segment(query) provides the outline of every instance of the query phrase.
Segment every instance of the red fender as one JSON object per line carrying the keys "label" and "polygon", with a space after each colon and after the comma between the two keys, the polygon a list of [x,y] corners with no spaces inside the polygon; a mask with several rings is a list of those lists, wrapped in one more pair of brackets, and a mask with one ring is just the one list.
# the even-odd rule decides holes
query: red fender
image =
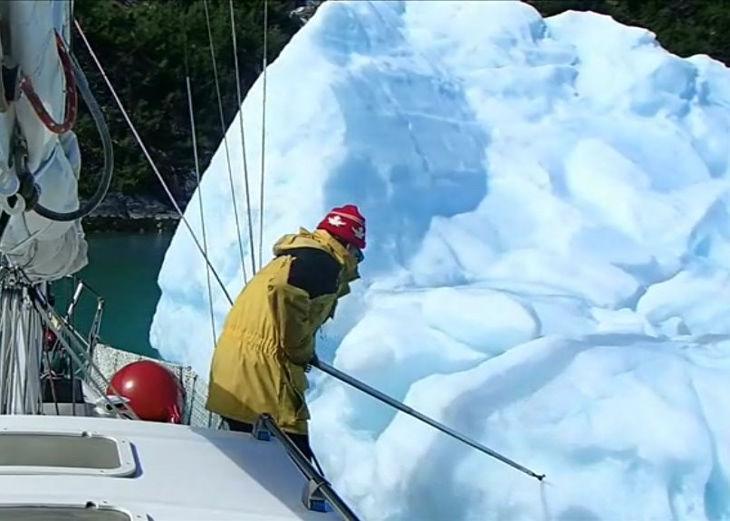
{"label": "red fender", "polygon": [[181,424],[184,405],[184,389],[180,381],[171,371],[161,364],[151,361],[139,361],[128,364],[115,373],[111,379],[107,394],[111,396],[116,394],[128,400],[127,406],[132,409],[141,420]]}

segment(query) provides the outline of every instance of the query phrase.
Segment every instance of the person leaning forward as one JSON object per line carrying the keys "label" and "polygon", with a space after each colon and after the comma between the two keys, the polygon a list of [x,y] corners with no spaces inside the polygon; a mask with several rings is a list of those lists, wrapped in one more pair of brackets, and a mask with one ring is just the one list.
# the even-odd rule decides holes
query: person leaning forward
{"label": "person leaning forward", "polygon": [[313,456],[308,439],[309,413],[304,396],[308,385],[305,372],[315,359],[315,334],[326,320],[333,317],[337,300],[349,292],[349,283],[359,277],[357,266],[363,260],[362,251],[365,247],[365,219],[353,204],[332,210],[312,233],[302,229],[298,233],[282,237],[274,246],[275,258],[255,275],[241,292],[227,317],[213,355],[211,368],[207,408],[223,417],[231,430],[250,432],[261,414],[268,413],[310,460]]}

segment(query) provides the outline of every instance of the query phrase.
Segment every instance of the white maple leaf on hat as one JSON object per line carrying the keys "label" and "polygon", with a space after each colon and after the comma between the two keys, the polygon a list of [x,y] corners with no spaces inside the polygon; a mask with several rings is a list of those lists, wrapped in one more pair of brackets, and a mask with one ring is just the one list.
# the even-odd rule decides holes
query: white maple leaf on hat
{"label": "white maple leaf on hat", "polygon": [[357,239],[363,239],[365,236],[365,231],[363,227],[354,227],[352,231],[353,231],[353,233]]}
{"label": "white maple leaf on hat", "polygon": [[341,227],[346,225],[346,223],[339,215],[335,215],[328,218],[328,220],[329,224],[336,227]]}

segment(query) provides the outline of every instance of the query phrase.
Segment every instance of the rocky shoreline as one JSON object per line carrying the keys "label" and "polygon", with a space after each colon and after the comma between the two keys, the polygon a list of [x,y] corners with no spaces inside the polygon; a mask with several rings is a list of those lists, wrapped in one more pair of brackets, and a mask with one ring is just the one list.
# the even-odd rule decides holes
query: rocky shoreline
{"label": "rocky shoreline", "polygon": [[82,221],[84,229],[89,232],[98,231],[120,231],[146,233],[172,231],[176,228],[179,221],[179,216],[175,210],[169,206],[150,196],[129,196],[117,193],[110,193],[94,211]]}

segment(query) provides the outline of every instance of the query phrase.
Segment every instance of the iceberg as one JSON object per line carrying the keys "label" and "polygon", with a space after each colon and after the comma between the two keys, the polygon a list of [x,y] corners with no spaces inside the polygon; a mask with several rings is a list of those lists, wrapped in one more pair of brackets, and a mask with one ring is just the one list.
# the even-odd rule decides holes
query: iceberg
{"label": "iceberg", "polygon": [[[664,50],[651,32],[593,13],[567,12],[544,20],[532,6],[517,2],[430,2],[339,1],[325,3],[267,70],[264,200],[260,200],[263,82],[259,78],[242,104],[254,240],[249,241],[246,210],[239,204],[241,230],[236,229],[231,196],[244,201],[243,152],[238,120],[227,131],[235,193],[231,193],[223,145],[216,153],[185,215],[198,238],[206,224],[208,257],[234,299],[252,272],[260,238],[267,249],[280,235],[315,225],[331,206],[357,203],[368,220],[368,246],[361,279],[317,338],[320,358],[548,477],[541,484],[324,375],[312,372],[312,442],[330,479],[364,519],[390,521],[513,519],[730,519],[730,416],[726,415],[730,383],[730,235],[727,216],[730,199],[730,69],[704,55],[681,59]],[[229,304],[213,280],[213,333],[209,308],[206,265],[183,225],[173,238],[158,279],[162,292],[149,338],[165,358],[190,364],[207,375],[216,332],[220,332]],[[260,211],[264,216],[263,237],[258,237]],[[245,274],[239,254],[239,239],[245,255]]]}

